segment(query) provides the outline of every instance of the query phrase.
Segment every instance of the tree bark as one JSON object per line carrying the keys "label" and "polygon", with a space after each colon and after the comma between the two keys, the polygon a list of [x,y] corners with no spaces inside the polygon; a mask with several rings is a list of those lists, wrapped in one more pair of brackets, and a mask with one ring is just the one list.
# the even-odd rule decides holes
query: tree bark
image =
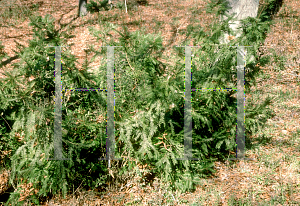
{"label": "tree bark", "polygon": [[[245,19],[248,17],[257,17],[258,8],[259,4],[259,0],[227,0],[228,3],[231,8],[226,12],[225,13],[229,15],[235,14],[233,17],[237,19],[233,21],[229,21],[230,27],[236,33],[232,35],[227,34],[226,33],[221,41],[221,43],[228,43],[230,39],[239,37],[241,35],[241,31],[237,29],[240,25],[240,20]],[[224,15],[222,16],[221,17],[221,21],[226,19],[228,18]]]}
{"label": "tree bark", "polygon": [[86,9],[87,0],[79,0],[79,6],[78,15],[79,17],[87,15],[87,7]]}

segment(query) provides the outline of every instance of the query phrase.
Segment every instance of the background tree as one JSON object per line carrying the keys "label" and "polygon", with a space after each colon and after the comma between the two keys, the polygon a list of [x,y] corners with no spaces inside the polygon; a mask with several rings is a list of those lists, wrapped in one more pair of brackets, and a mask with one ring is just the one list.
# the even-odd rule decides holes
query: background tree
{"label": "background tree", "polygon": [[228,10],[223,13],[224,14],[219,16],[221,21],[228,19],[228,15],[234,15],[233,17],[234,19],[229,21],[229,27],[235,32],[232,34],[225,33],[223,38],[221,39],[221,43],[227,43],[231,40],[240,36],[241,32],[240,28],[238,31],[238,27],[242,24],[240,20],[245,19],[248,17],[257,17],[258,10],[259,4],[259,0],[226,0],[228,1],[224,3],[226,4],[227,2],[227,6]]}
{"label": "background tree", "polygon": [[87,7],[86,9],[87,0],[79,0],[79,5],[78,16],[80,17],[81,16],[85,16],[87,13]]}

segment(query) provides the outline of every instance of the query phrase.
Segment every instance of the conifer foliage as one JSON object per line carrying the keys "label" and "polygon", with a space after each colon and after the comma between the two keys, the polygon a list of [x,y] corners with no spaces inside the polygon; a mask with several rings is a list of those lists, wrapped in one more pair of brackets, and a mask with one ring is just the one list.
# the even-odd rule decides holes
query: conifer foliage
{"label": "conifer foliage", "polygon": [[[24,196],[20,186],[30,182],[35,189],[28,194],[28,199],[38,205],[39,198],[51,194],[62,192],[65,196],[72,187],[91,187],[104,184],[105,174],[107,169],[104,162],[99,162],[96,158],[100,158],[105,151],[101,150],[100,143],[105,140],[105,134],[96,131],[95,124],[99,130],[105,130],[105,124],[89,120],[98,118],[85,115],[83,107],[87,110],[95,110],[97,106],[91,103],[104,102],[94,98],[89,98],[90,93],[82,93],[71,96],[69,104],[67,98],[63,99],[63,132],[63,137],[64,157],[71,157],[69,161],[60,161],[46,160],[53,157],[54,98],[55,87],[54,82],[54,64],[55,52],[54,48],[46,46],[66,45],[66,40],[71,36],[66,32],[60,32],[54,28],[54,20],[51,16],[47,15],[43,18],[39,16],[31,18],[31,26],[33,27],[34,37],[27,48],[20,47],[21,62],[15,64],[12,72],[6,72],[6,78],[1,80],[1,105],[0,112],[7,122],[7,126],[2,133],[5,149],[10,150],[12,155],[7,163],[11,166],[11,185],[15,188],[15,192],[11,194],[9,203],[22,205]],[[75,66],[75,57],[67,50],[62,52],[63,84],[73,83],[82,88],[90,86],[87,80],[91,76],[84,70],[78,70]],[[76,115],[81,120],[88,117],[88,130],[84,123],[78,122],[72,122]]]}
{"label": "conifer foliage", "polygon": [[[236,100],[234,91],[198,91],[192,93],[193,157],[203,159],[199,161],[182,161],[177,159],[183,157],[184,129],[184,48],[176,48],[175,66],[161,62],[163,48],[161,36],[138,31],[130,33],[124,26],[121,33],[113,25],[103,25],[105,33],[90,28],[91,32],[106,45],[123,46],[115,49],[115,156],[124,158],[121,168],[118,161],[113,161],[112,165],[118,176],[133,170],[138,165],[148,165],[154,174],[173,189],[183,191],[193,190],[201,177],[205,177],[214,172],[213,164],[216,159],[223,160],[229,157],[229,153],[235,150],[236,124]],[[54,85],[54,49],[46,45],[66,45],[66,39],[71,37],[66,33],[54,29],[53,18],[47,15],[44,19],[39,16],[31,19],[35,39],[30,41],[29,47],[20,49],[21,62],[14,65],[14,70],[6,73],[6,77],[1,82],[0,96],[1,100],[0,113],[10,124],[0,131],[7,148],[12,149],[10,166],[12,170],[11,183],[16,190],[10,197],[9,203],[22,205],[24,198],[20,185],[31,182],[34,189],[25,197],[37,205],[40,197],[61,192],[65,195],[73,188],[81,187],[92,188],[105,185],[109,174],[105,161],[97,161],[105,155],[106,127],[106,94],[99,91],[72,92],[63,94],[63,152],[65,157],[71,159],[66,161],[51,161],[46,159],[53,157]],[[202,45],[201,48],[193,49],[192,72],[192,88],[233,88],[236,84],[236,47],[220,47],[217,55],[211,45],[217,41],[221,30],[228,27],[228,21],[221,25],[213,25],[214,30],[210,33],[198,28],[189,27],[188,34],[195,39],[194,45]],[[81,71],[75,67],[76,58],[67,51],[62,50],[62,81],[65,88],[106,88],[106,63],[99,65],[96,74],[87,72],[88,62]],[[245,76],[246,93],[250,93],[250,86],[254,84],[259,70],[256,63],[263,62],[255,51],[264,40],[264,33],[267,26],[254,17],[243,22],[244,26],[251,23],[254,37],[246,30],[240,38],[233,40],[242,45],[252,38],[251,44],[255,47],[248,52],[256,57],[253,61],[247,62]],[[270,104],[270,98],[259,105],[246,101],[246,136],[258,130],[271,115],[271,110],[266,107]],[[104,37],[111,29],[121,34],[118,44],[113,39],[108,43]],[[89,51],[94,51],[98,55],[105,55],[106,47],[98,53],[92,46]],[[182,44],[189,45],[189,41]]]}

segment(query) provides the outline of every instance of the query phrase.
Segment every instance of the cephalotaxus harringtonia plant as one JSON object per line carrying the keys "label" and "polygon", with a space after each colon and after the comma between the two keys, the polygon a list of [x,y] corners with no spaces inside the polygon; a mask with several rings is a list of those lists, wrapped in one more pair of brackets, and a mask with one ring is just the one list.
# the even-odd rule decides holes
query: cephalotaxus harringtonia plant
{"label": "cephalotaxus harringtonia plant", "polygon": [[[169,71],[166,70],[167,65],[158,60],[161,56],[162,44],[162,38],[152,35],[145,35],[140,32],[129,33],[126,29],[121,35],[119,46],[123,46],[124,49],[120,48],[115,49],[115,87],[116,95],[115,99],[116,135],[116,151],[120,150],[119,155],[126,158],[136,160],[139,164],[146,165],[152,168],[153,173],[160,173],[165,180],[169,182],[179,182],[184,185],[186,180],[180,181],[180,177],[185,175],[192,176],[188,173],[183,172],[188,169],[188,161],[177,161],[176,158],[181,158],[183,154],[183,140],[181,124],[183,121],[183,112],[180,108],[184,103],[183,98],[184,74],[182,64],[175,68],[169,68]],[[129,167],[124,167],[120,169],[120,175],[137,164],[133,161],[128,162]],[[106,42],[104,37],[98,36],[96,31],[92,30],[92,33],[108,45],[114,45],[114,42]],[[98,77],[103,79],[106,69],[105,65],[100,69]],[[204,163],[198,166],[204,170],[207,165]],[[174,103],[175,107],[169,107]]]}
{"label": "cephalotaxus harringtonia plant", "polygon": [[[221,91],[205,91],[193,92],[192,112],[193,122],[193,157],[203,159],[203,161],[180,161],[176,159],[183,157],[184,111],[184,48],[178,49],[178,55],[174,66],[163,63],[159,60],[163,49],[161,37],[140,32],[129,33],[126,29],[118,44],[112,41],[108,44],[104,37],[99,37],[106,45],[123,46],[115,49],[115,115],[116,157],[124,156],[123,167],[119,168],[119,176],[138,164],[149,165],[154,173],[164,181],[171,183],[172,188],[184,191],[194,188],[199,178],[213,171],[213,160],[224,159],[235,146],[236,99],[233,92]],[[1,99],[1,110],[5,112],[7,108],[15,108],[4,114],[14,122],[9,136],[13,139],[20,136],[22,140],[12,158],[12,184],[19,185],[31,182],[37,191],[29,197],[35,202],[41,196],[61,191],[66,193],[73,184],[76,188],[82,183],[85,187],[93,187],[103,185],[107,176],[106,162],[98,160],[105,151],[105,146],[101,146],[101,141],[105,142],[106,95],[100,92],[66,92],[63,99],[63,145],[64,157],[71,159],[67,161],[47,161],[46,156],[52,155],[52,147],[54,108],[54,84],[53,80],[54,64],[54,49],[45,46],[65,45],[60,36],[70,38],[55,30],[51,19],[37,17],[32,20],[35,36],[29,47],[21,50],[21,63],[14,65],[17,76],[13,74],[2,82]],[[201,45],[202,48],[193,48],[193,77],[192,88],[218,88],[234,87],[236,71],[236,48],[221,47],[217,56],[210,44],[218,42],[220,32],[229,26],[225,24],[217,26],[212,24],[213,32],[207,33],[203,30],[189,31],[195,39],[194,45]],[[106,87],[106,64],[100,65],[97,75],[91,76],[86,69],[78,70],[75,66],[75,58],[66,51],[62,51],[62,79],[64,87],[75,88]],[[245,20],[244,33],[236,42],[255,45],[252,52],[256,59],[246,64],[246,93],[249,89],[258,71],[256,65],[260,60],[255,51],[264,38],[265,26],[256,19]],[[255,131],[252,125],[261,125],[269,115],[266,109],[260,105],[255,108],[246,103],[246,134]],[[18,191],[12,194],[10,200],[13,204],[20,196]],[[41,106],[40,101],[48,98],[48,103]],[[250,23],[255,36],[248,30]],[[110,31],[104,26],[104,36]],[[102,32],[94,31],[95,35]],[[101,53],[106,53],[105,47]]]}
{"label": "cephalotaxus harringtonia plant", "polygon": [[[31,18],[30,26],[33,26],[34,37],[26,48],[20,46],[20,62],[15,64],[12,71],[6,73],[6,77],[1,80],[0,98],[1,102],[0,111],[2,115],[10,124],[11,129],[4,135],[12,141],[6,141],[12,149],[10,182],[17,189],[10,196],[8,203],[15,205],[22,205],[26,199],[38,205],[39,197],[61,192],[65,195],[71,188],[100,186],[104,184],[106,180],[107,169],[104,162],[99,162],[98,158],[104,155],[105,147],[101,146],[101,141],[105,143],[105,121],[97,120],[96,114],[87,114],[87,111],[94,111],[105,106],[105,104],[99,105],[106,96],[94,95],[90,93],[75,93],[63,95],[63,105],[62,109],[63,117],[63,155],[71,160],[65,161],[46,160],[53,157],[53,133],[54,111],[54,61],[55,49],[47,46],[66,45],[66,39],[70,38],[67,32],[60,32],[54,28],[54,19],[47,14],[44,19],[39,16]],[[62,52],[62,75],[63,84],[75,84],[80,88],[90,87],[91,76],[84,70],[80,70],[75,67],[75,57],[67,50]],[[23,185],[28,185],[35,189],[28,193],[22,192]],[[75,117],[79,120],[74,122]]]}
{"label": "cephalotaxus harringtonia plant", "polygon": [[[179,49],[178,59],[174,68],[157,60],[162,49],[162,38],[151,35],[144,35],[139,32],[130,33],[126,30],[121,34],[120,45],[112,41],[108,45],[124,46],[125,54],[122,49],[115,49],[116,97],[115,103],[116,131],[117,142],[116,147],[122,157],[135,160],[140,164],[147,164],[152,168],[152,172],[157,174],[165,181],[171,183],[174,189],[186,190],[193,188],[199,176],[204,176],[208,171],[213,172],[213,161],[217,159],[224,160],[235,147],[236,125],[236,99],[233,91],[205,91],[193,93],[193,108],[192,112],[193,122],[193,147],[194,157],[200,158],[204,161],[178,161],[177,158],[183,157],[183,139],[184,101],[183,97],[184,89],[184,78],[183,49]],[[193,44],[203,46],[195,51],[192,64],[193,72],[192,88],[233,88],[236,83],[236,48],[222,47],[217,55],[214,53],[215,49],[210,44],[218,43],[220,34],[223,28],[229,29],[228,21],[220,25],[213,25],[212,33],[205,33],[202,29],[193,33],[196,40]],[[246,113],[246,134],[253,132],[256,125],[262,125],[269,116],[268,109],[263,108],[269,104],[269,99],[264,104],[256,107],[247,104]],[[246,92],[249,92],[249,88],[259,70],[257,65],[259,58],[254,52],[256,59],[246,65]],[[254,33],[259,33],[253,43],[255,48],[264,40],[264,28],[257,26],[257,19],[250,19]],[[248,43],[249,34],[246,30],[239,40],[242,43]],[[128,161],[129,167],[120,168],[120,174],[137,164],[133,161]],[[104,37],[97,36],[98,31],[92,31],[102,42],[106,42]],[[253,118],[260,113],[260,119]],[[105,66],[99,70],[105,72]],[[245,24],[250,24],[248,19]],[[169,106],[174,102],[174,107]]]}

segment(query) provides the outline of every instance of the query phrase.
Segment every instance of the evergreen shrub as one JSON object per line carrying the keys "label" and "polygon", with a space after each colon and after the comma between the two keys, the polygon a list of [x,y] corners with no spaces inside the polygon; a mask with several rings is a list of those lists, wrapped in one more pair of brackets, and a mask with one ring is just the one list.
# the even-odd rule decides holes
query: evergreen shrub
{"label": "evergreen shrub", "polygon": [[98,1],[100,0],[94,1],[92,0],[86,4],[87,10],[89,12],[93,13],[98,12],[104,10],[106,11],[109,10],[110,6],[109,7],[109,2],[108,0]]}
{"label": "evergreen shrub", "polygon": [[[193,132],[193,150],[194,158],[202,158],[202,161],[179,161],[175,159],[183,157],[184,97],[184,71],[185,67],[182,62],[184,55],[184,49],[177,49],[178,57],[174,67],[160,61],[163,48],[161,37],[149,34],[144,36],[140,31],[129,33],[124,26],[124,33],[119,32],[121,36],[118,43],[112,41],[106,42],[105,35],[101,36],[101,32],[92,29],[92,33],[108,45],[120,45],[125,49],[125,54],[115,48],[116,96],[116,134],[118,143],[115,147],[120,150],[119,155],[136,161],[128,162],[128,167],[124,166],[118,170],[120,175],[137,166],[137,162],[143,165],[147,165],[152,168],[151,172],[156,174],[164,181],[171,184],[172,189],[178,189],[182,191],[193,189],[200,177],[205,177],[213,172],[213,161],[218,160],[225,160],[235,148],[236,124],[236,98],[233,91],[225,92],[207,91],[193,93],[193,107],[192,114],[194,127]],[[194,53],[192,68],[193,74],[192,88],[231,88],[236,87],[236,48],[228,47],[220,47],[217,56],[211,44],[217,44],[223,28],[229,28],[227,21],[218,26],[214,25],[211,33],[202,30],[189,33],[195,40],[193,44],[203,46]],[[261,58],[257,53],[258,46],[264,41],[267,25],[262,23],[257,18],[249,18],[242,23],[243,29],[247,24],[252,23],[252,33],[247,31],[234,43],[247,44],[252,40],[253,49],[249,49],[249,55],[254,55],[255,59],[247,59],[247,64],[245,70],[245,92],[250,93],[250,87],[255,84],[255,78],[260,72],[258,62],[265,63],[266,59]],[[272,116],[272,111],[267,107],[272,101],[268,97],[262,104],[257,105],[250,101],[246,103],[246,137],[257,131],[262,127],[268,118]],[[99,68],[103,73],[98,77],[104,77],[106,67]],[[134,115],[128,116],[131,111],[135,111]],[[184,45],[189,45],[189,42],[184,42]],[[174,107],[170,107],[173,103]]]}
{"label": "evergreen shrub", "polygon": [[[147,34],[143,31],[130,32],[123,26],[123,32],[118,32],[113,25],[103,26],[104,32],[90,28],[91,32],[106,45],[123,46],[115,49],[115,153],[117,158],[122,157],[124,161],[112,161],[112,168],[116,173],[114,179],[132,171],[140,165],[148,165],[148,169],[174,190],[186,191],[194,189],[200,178],[210,176],[214,171],[214,161],[219,160],[224,161],[235,148],[236,126],[236,99],[234,91],[200,91],[192,93],[193,141],[193,158],[202,158],[202,161],[180,161],[175,158],[183,158],[184,128],[184,48],[177,48],[173,64],[162,62],[163,45],[160,35]],[[0,112],[11,123],[10,127],[2,131],[2,135],[11,140],[13,150],[11,160],[12,177],[10,181],[16,190],[10,197],[9,203],[22,205],[24,201],[17,202],[22,195],[20,185],[31,182],[34,189],[26,198],[37,204],[42,196],[62,192],[65,196],[72,188],[83,187],[90,188],[105,186],[110,175],[105,162],[96,160],[105,154],[105,140],[106,93],[93,91],[63,93],[63,154],[69,161],[47,161],[48,157],[53,157],[54,88],[54,48],[46,47],[48,45],[63,45],[70,36],[65,32],[60,32],[54,28],[53,19],[48,15],[44,18],[39,16],[31,18],[34,36],[27,48],[20,48],[21,62],[15,64],[13,72],[6,72],[7,79],[1,80],[1,105]],[[202,28],[188,27],[188,36],[195,38],[193,45],[201,45],[201,48],[193,48],[192,71],[193,79],[191,88],[233,88],[236,84],[236,48],[220,46],[217,54],[211,44],[217,43],[222,30],[228,29],[228,21],[218,25],[212,25],[213,30],[207,32]],[[88,72],[88,61],[80,71],[75,66],[76,58],[68,52],[62,50],[62,81],[65,88],[106,88],[106,62],[94,73]],[[244,34],[233,42],[241,45],[250,44],[255,46],[247,51],[256,58],[248,61],[245,70],[245,93],[251,93],[250,86],[255,84],[255,78],[260,72],[258,64],[267,62],[256,53],[260,44],[264,41],[267,25],[262,23],[256,18],[249,18],[243,22]],[[263,126],[266,120],[273,114],[267,106],[272,102],[269,97],[261,105],[247,100],[246,105],[246,138]],[[119,43],[112,40],[107,42],[106,37],[111,29],[120,33]],[[106,47],[99,52],[92,47],[89,50],[96,53],[92,60],[98,55],[106,55]],[[249,24],[253,25],[251,33],[245,26]],[[182,45],[190,45],[186,40]],[[41,105],[42,100],[48,102]]]}
{"label": "evergreen shrub", "polygon": [[[98,119],[87,115],[82,110],[93,110],[101,107],[94,104],[101,102],[104,107],[103,101],[98,100],[106,95],[99,96],[88,92],[73,93],[69,100],[64,95],[62,111],[63,115],[63,140],[64,156],[71,159],[70,161],[60,161],[46,160],[53,157],[54,98],[55,85],[54,80],[54,67],[55,49],[47,46],[66,45],[66,39],[73,37],[66,32],[60,32],[54,28],[54,19],[47,14],[44,19],[40,16],[32,17],[30,25],[33,27],[34,37],[29,43],[29,48],[19,45],[20,53],[20,62],[13,65],[13,71],[6,72],[6,78],[1,79],[1,103],[0,112],[8,124],[2,131],[1,135],[4,142],[4,147],[12,150],[9,164],[11,168],[10,184],[15,188],[15,192],[11,194],[8,203],[15,205],[23,205],[25,200],[21,185],[31,183],[34,190],[29,194],[27,199],[37,205],[40,198],[61,192],[65,195],[73,188],[82,187],[87,188],[106,184],[106,169],[105,162],[98,161],[97,158],[103,157],[105,150],[101,145],[101,141],[105,143],[105,134],[96,131],[95,124],[100,131],[105,129],[105,122],[101,124],[85,119],[88,123],[83,122],[73,123],[74,113],[81,119],[87,118]],[[91,75],[85,70],[80,70],[75,67],[75,56],[62,49],[62,75],[63,84],[66,85],[70,82],[77,84],[81,88],[90,87]]]}

